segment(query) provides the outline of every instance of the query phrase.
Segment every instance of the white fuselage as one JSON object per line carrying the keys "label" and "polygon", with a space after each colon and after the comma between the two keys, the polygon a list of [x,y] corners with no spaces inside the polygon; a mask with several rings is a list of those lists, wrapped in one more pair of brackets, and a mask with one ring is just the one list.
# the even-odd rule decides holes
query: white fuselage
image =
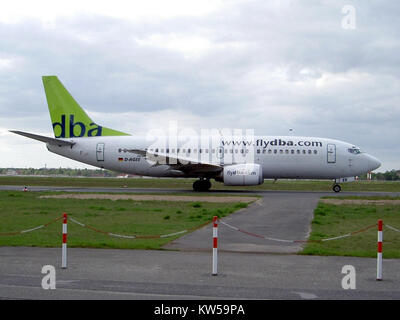
{"label": "white fuselage", "polygon": [[279,136],[260,136],[247,139],[243,137],[239,138],[211,137],[206,138],[186,137],[184,144],[158,144],[143,137],[137,136],[106,136],[102,137],[74,138],[62,140],[75,142],[73,146],[58,146],[47,144],[49,151],[94,166],[120,172],[138,175],[158,177],[196,177],[202,175],[194,174],[187,174],[173,168],[167,164],[158,163],[132,151],[140,149],[153,153],[180,159],[188,159],[192,162],[215,164],[222,167],[233,164],[244,163],[255,163],[261,166],[264,178],[335,179],[345,177],[353,177],[373,170],[380,166],[380,162],[375,158],[365,153],[354,153],[349,151],[354,145],[342,141],[330,139],[309,137]]}

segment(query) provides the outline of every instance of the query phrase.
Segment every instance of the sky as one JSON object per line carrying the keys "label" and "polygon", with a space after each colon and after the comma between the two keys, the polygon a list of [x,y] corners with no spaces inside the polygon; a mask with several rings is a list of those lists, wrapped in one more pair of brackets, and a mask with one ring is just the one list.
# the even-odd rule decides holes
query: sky
{"label": "sky", "polygon": [[91,167],[48,152],[43,143],[12,134],[7,130],[18,130],[53,136],[52,128],[41,78],[45,75],[56,75],[78,102],[96,122],[104,126],[133,134],[144,135],[152,129],[168,129],[168,122],[176,122],[179,128],[208,129],[220,128],[251,129],[257,135],[295,135],[338,139],[352,143],[381,160],[382,166],[377,171],[400,169],[400,80],[400,1],[344,0],[292,0],[235,0],[103,1],[36,1],[10,1],[2,5],[0,16],[0,167],[57,167],[82,168]]}

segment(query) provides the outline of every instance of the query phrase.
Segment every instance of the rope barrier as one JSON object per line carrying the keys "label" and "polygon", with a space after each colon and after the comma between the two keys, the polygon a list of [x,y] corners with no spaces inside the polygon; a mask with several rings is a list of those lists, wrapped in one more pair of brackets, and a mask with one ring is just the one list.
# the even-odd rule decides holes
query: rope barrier
{"label": "rope barrier", "polygon": [[[275,238],[250,232],[239,228],[219,219],[217,220],[224,225],[230,229],[243,233],[250,236],[267,240],[271,241],[287,243],[318,243],[335,240],[346,238],[354,235],[360,233],[364,232],[372,228],[376,227],[376,224],[368,226],[362,229],[338,236],[335,237],[317,240],[291,240]],[[69,220],[76,224],[80,226],[105,235],[126,239],[149,239],[166,238],[171,237],[189,232],[195,230],[204,226],[210,223],[210,220],[201,225],[195,228],[187,229],[180,231],[172,233],[160,235],[126,235],[118,234],[97,229],[89,225],[83,223],[69,216]],[[46,227],[64,218],[61,216],[45,224],[32,228],[20,231],[1,233],[0,232],[0,236],[12,236],[32,232]],[[400,232],[400,230],[390,225],[384,224],[384,226],[396,232]]]}
{"label": "rope barrier", "polygon": [[219,220],[220,223],[226,226],[231,229],[244,233],[248,235],[273,241],[282,242],[292,243],[295,241],[291,240],[287,240],[272,238],[260,235],[253,233],[248,232],[231,225],[221,220]]}
{"label": "rope barrier", "polygon": [[219,220],[221,224],[222,224],[233,230],[255,237],[263,239],[277,242],[294,243],[319,243],[334,240],[350,237],[351,236],[368,230],[372,228],[376,227],[376,224],[368,226],[360,230],[359,230],[349,233],[335,237],[317,240],[290,240],[274,238],[246,231],[239,228],[231,225],[221,220]]}
{"label": "rope barrier", "polygon": [[[189,232],[195,230],[204,226],[210,223],[210,220],[201,225],[195,228],[187,229],[167,234],[159,235],[125,235],[113,233],[97,229],[89,225],[87,225],[69,216],[69,220],[76,224],[80,226],[102,234],[114,237],[122,238],[127,239],[149,239],[166,238],[171,237]],[[31,232],[44,228],[48,226],[53,223],[63,219],[63,216],[61,216],[45,224],[32,228],[20,231],[0,233],[0,236],[13,236]]]}
{"label": "rope barrier", "polygon": [[180,231],[172,233],[160,235],[125,235],[113,233],[97,229],[91,226],[85,224],[73,218],[69,217],[69,220],[82,227],[87,228],[98,233],[101,233],[109,236],[122,238],[129,239],[151,239],[166,238],[171,237],[189,232],[195,230],[204,226],[210,223],[210,220],[205,223],[195,228],[187,229]]}
{"label": "rope barrier", "polygon": [[400,230],[395,228],[389,225],[385,224],[383,225],[386,227],[387,227],[393,231],[398,232],[400,233]]}
{"label": "rope barrier", "polygon": [[12,236],[27,233],[35,231],[46,227],[53,223],[58,221],[59,220],[63,218],[62,216],[59,217],[45,224],[32,228],[25,230],[13,232],[0,233],[0,236]]}

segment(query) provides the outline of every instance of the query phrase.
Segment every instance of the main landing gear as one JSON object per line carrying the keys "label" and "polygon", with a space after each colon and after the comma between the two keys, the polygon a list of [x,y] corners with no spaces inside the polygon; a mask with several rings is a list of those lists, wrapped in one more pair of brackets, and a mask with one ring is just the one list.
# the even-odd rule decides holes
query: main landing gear
{"label": "main landing gear", "polygon": [[334,192],[338,193],[339,192],[341,191],[341,186],[340,185],[335,183],[332,188]]}
{"label": "main landing gear", "polygon": [[196,191],[200,192],[203,191],[208,191],[211,187],[211,183],[209,179],[200,178],[200,180],[196,180],[193,184],[193,190]]}

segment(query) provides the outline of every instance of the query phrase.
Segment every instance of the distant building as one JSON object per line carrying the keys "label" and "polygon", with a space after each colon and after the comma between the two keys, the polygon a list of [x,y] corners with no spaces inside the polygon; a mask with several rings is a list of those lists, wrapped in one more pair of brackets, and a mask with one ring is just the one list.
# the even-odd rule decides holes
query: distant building
{"label": "distant building", "polygon": [[9,169],[6,171],[6,175],[10,175],[13,176],[18,175],[17,171],[13,169]]}

